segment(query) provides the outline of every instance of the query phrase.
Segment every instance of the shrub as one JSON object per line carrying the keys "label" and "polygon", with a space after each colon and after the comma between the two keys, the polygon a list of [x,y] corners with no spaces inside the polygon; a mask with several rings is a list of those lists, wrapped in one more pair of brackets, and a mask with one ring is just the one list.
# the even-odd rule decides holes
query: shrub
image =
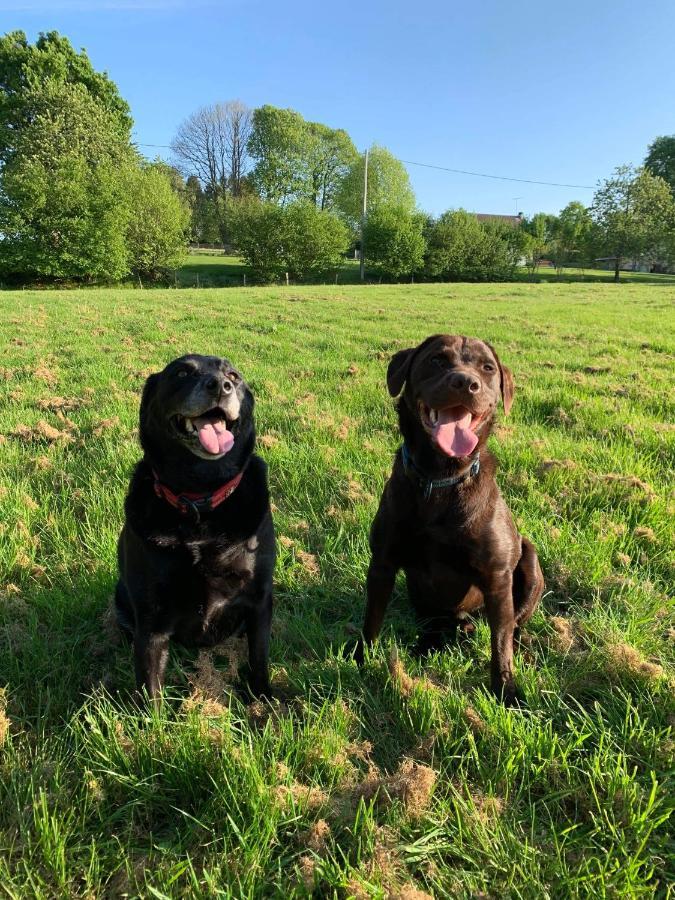
{"label": "shrub", "polygon": [[267,281],[278,279],[286,272],[294,278],[315,277],[335,269],[340,265],[349,243],[349,233],[343,222],[330,212],[318,210],[311,202],[299,201],[285,206],[250,200],[238,202],[232,209],[231,222],[233,240],[256,280]]}
{"label": "shrub", "polygon": [[130,211],[126,235],[129,268],[134,274],[153,279],[160,277],[167,270],[178,266],[185,254],[190,218],[190,213],[187,204],[174,188],[165,166],[160,163],[140,165],[131,171],[128,184]]}
{"label": "shrub", "polygon": [[368,215],[364,229],[365,255],[369,268],[382,276],[396,279],[407,275],[409,276],[421,269],[424,260],[425,242],[423,234],[423,220],[420,215],[408,212],[405,208],[400,207],[382,206]]}
{"label": "shrub", "polygon": [[504,280],[512,277],[520,259],[523,255],[526,237],[521,230],[497,221],[480,222],[474,215],[460,209],[447,212],[427,225],[427,250],[424,269],[426,275],[432,278],[451,281],[471,281]]}

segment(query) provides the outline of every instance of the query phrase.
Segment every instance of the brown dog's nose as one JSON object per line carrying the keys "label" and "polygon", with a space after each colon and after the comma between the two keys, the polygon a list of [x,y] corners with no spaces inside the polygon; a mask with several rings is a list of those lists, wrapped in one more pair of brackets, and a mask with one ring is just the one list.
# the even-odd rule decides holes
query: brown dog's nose
{"label": "brown dog's nose", "polygon": [[480,389],[480,381],[474,376],[466,373],[458,372],[453,372],[450,377],[450,383],[452,388],[456,390],[467,390],[473,394],[477,393]]}

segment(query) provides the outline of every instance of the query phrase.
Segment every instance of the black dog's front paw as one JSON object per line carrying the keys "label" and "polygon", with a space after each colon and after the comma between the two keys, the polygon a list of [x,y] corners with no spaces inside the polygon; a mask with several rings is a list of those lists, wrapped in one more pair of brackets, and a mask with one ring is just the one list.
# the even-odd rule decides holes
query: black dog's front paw
{"label": "black dog's front paw", "polygon": [[251,673],[248,680],[248,688],[251,695],[256,699],[272,699],[273,695],[273,691],[267,674],[262,675]]}

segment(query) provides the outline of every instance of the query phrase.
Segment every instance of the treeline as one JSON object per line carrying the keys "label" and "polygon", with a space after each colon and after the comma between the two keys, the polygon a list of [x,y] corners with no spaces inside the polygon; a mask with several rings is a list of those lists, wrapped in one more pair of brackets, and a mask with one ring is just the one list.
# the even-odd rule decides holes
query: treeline
{"label": "treeline", "polygon": [[387,280],[509,280],[518,266],[527,265],[533,273],[544,258],[558,266],[587,266],[602,257],[619,271],[626,262],[647,261],[665,268],[675,260],[675,136],[656,139],[642,168],[622,167],[599,185],[590,207],[573,201],[557,216],[541,213],[527,219],[479,217],[463,210],[452,210],[433,218],[419,211],[405,167],[387,149],[374,145],[368,152],[366,205],[363,217],[365,160],[346,131],[306,120],[296,111],[266,106],[251,110],[237,100],[200,108],[180,125],[172,142],[173,165],[145,159],[131,141],[131,111],[108,76],[94,71],[85,52],[75,52],[67,39],[52,31],[30,45],[22,31],[0,37],[0,280],[6,282],[67,281],[105,282],[127,278],[160,279],[180,265],[189,242],[224,245],[241,254],[256,281],[332,277],[348,254],[364,251],[369,277]]}

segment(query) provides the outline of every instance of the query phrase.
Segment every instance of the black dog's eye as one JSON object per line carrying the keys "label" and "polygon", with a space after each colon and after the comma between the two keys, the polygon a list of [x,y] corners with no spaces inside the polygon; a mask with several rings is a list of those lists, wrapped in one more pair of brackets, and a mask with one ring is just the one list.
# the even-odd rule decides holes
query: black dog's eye
{"label": "black dog's eye", "polygon": [[491,373],[495,371],[495,367],[493,364],[489,363],[485,363],[482,368],[486,372]]}
{"label": "black dog's eye", "polygon": [[241,381],[241,377],[235,372],[231,371],[227,373],[226,377],[235,383],[237,383]]}
{"label": "black dog's eye", "polygon": [[177,377],[182,378],[187,377],[189,373],[190,372],[186,369],[179,369],[176,374]]}

